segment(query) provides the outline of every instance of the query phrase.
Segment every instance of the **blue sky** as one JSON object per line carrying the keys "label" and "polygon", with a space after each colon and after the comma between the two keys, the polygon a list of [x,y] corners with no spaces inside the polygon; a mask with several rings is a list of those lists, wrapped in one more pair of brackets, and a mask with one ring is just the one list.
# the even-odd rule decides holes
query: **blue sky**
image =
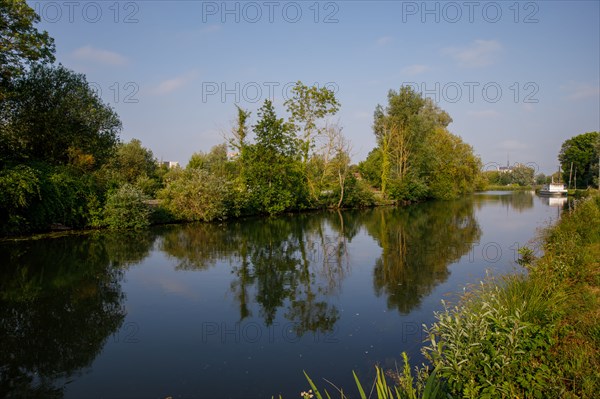
{"label": "blue sky", "polygon": [[27,1],[42,17],[41,27],[56,39],[57,60],[67,67],[86,74],[108,104],[115,108],[123,122],[122,140],[137,138],[160,159],[178,161],[184,166],[193,152],[206,151],[223,141],[233,122],[236,103],[255,113],[265,99],[274,99],[281,117],[285,115],[282,104],[293,81],[333,88],[342,106],[334,121],[339,121],[353,145],[353,161],[363,160],[375,144],[371,126],[375,105],[385,104],[387,92],[408,83],[433,99],[454,118],[450,130],[472,145],[485,164],[513,162],[530,163],[546,174],[558,168],[556,157],[563,141],[580,133],[600,130],[600,1],[489,2],[324,1]]}

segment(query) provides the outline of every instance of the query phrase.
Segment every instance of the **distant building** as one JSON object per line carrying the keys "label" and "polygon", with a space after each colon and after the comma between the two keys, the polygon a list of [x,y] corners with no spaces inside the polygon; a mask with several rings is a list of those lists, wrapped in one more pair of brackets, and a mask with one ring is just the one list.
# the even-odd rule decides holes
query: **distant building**
{"label": "distant building", "polygon": [[497,170],[502,173],[511,173],[513,171],[511,167],[509,166],[499,166]]}
{"label": "distant building", "polygon": [[235,158],[239,157],[239,152],[235,151],[231,151],[227,153],[227,159],[230,160],[237,159]]}
{"label": "distant building", "polygon": [[180,166],[179,163],[180,162],[172,161],[161,161],[160,163],[161,165],[166,167],[170,169],[175,168]]}

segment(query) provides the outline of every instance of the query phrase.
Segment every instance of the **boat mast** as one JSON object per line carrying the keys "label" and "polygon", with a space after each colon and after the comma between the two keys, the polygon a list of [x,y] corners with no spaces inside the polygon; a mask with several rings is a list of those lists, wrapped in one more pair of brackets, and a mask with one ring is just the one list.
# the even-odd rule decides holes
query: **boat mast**
{"label": "boat mast", "polygon": [[570,190],[571,186],[571,180],[573,169],[573,162],[571,162],[571,165],[569,179],[569,183],[568,187]]}

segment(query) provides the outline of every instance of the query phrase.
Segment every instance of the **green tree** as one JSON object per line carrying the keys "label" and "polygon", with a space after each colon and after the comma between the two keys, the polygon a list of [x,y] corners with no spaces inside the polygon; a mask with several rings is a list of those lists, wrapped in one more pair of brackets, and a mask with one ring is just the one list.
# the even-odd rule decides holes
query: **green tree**
{"label": "green tree", "polygon": [[[598,163],[600,155],[598,148],[597,140],[599,140],[600,132],[589,132],[572,137],[562,144],[560,152],[558,156],[563,172],[563,178],[565,182],[574,181],[576,175],[577,184],[577,188],[584,188],[593,183],[594,177],[598,172]],[[571,165],[573,165],[573,171],[571,175]]]}
{"label": "green tree", "polygon": [[151,150],[143,147],[141,141],[137,139],[133,139],[128,143],[120,143],[117,147],[115,153],[104,166],[101,174],[109,181],[109,185],[115,186],[119,186],[126,183],[138,186],[146,195],[153,196],[160,185],[158,174],[158,164]]}
{"label": "green tree", "polygon": [[528,186],[534,184],[534,176],[535,172],[534,168],[521,164],[517,164],[512,168],[512,172],[510,172],[511,180],[512,184],[516,184],[520,186]]}
{"label": "green tree", "polygon": [[322,144],[314,153],[311,157],[307,166],[306,172],[309,177],[307,180],[310,192],[316,194],[313,198],[319,205],[340,208],[344,202],[346,186],[346,180],[350,173],[350,157],[351,145],[348,139],[343,135],[342,128],[336,124],[328,124],[325,128],[322,135]]}
{"label": "green tree", "polygon": [[298,156],[298,144],[291,125],[282,119],[277,117],[271,101],[267,100],[258,112],[259,120],[253,128],[256,137],[254,145],[249,146],[243,155],[244,171],[244,180],[252,197],[251,202],[255,212],[274,214],[302,207],[307,197],[306,189],[301,162]]}
{"label": "green tree", "polygon": [[202,152],[194,153],[191,157],[185,169],[203,169],[211,173],[224,178],[229,177],[232,168],[228,165],[227,144],[220,144],[211,148],[210,152],[206,154]]}
{"label": "green tree", "polygon": [[371,185],[376,188],[381,188],[382,166],[382,152],[380,148],[374,148],[368,155],[366,159],[358,164],[358,169],[362,177]]}
{"label": "green tree", "polygon": [[541,185],[549,183],[549,178],[544,173],[540,173],[536,175],[535,176],[535,184],[537,185]]}
{"label": "green tree", "polygon": [[240,153],[244,150],[244,148],[247,144],[246,140],[248,135],[249,130],[248,125],[248,121],[251,115],[251,112],[247,111],[236,105],[237,113],[237,118],[236,123],[231,132],[233,136],[228,139],[229,144]]}
{"label": "green tree", "polygon": [[[447,134],[435,136],[435,132],[444,130],[453,119],[430,100],[416,92],[410,87],[404,86],[397,92],[391,89],[388,94],[388,104],[385,108],[380,105],[375,108],[373,128],[381,155],[381,189],[383,194],[399,200],[420,200],[432,195],[430,186],[431,181],[442,178],[432,173],[432,164],[439,164],[441,158],[451,160],[446,154],[451,152],[454,147],[467,151],[460,156],[468,157],[470,166],[478,164],[470,147],[460,146],[458,141]],[[454,197],[456,193],[466,192],[465,181],[463,177],[469,175],[468,180],[477,180],[477,176],[472,176],[474,168],[469,167],[470,172],[465,175],[465,169],[454,168],[458,175],[450,177],[446,176],[446,182],[454,186],[442,195],[440,181],[436,192],[445,197]],[[441,138],[446,148],[440,143],[436,141],[435,137]],[[457,182],[452,182],[452,177],[457,177]]]}
{"label": "green tree", "polygon": [[432,154],[427,163],[427,170],[429,174],[428,182],[430,190],[430,195],[435,198],[444,199],[453,199],[465,194],[475,191],[477,182],[482,165],[480,159],[473,154],[472,147],[462,141],[460,137],[452,134],[446,129],[442,127],[437,127],[430,139],[428,148]]}
{"label": "green tree", "polygon": [[314,137],[321,132],[317,124],[318,120],[324,118],[328,115],[334,115],[339,109],[340,105],[335,97],[335,93],[325,87],[319,88],[314,86],[308,87],[299,80],[292,89],[292,97],[286,100],[284,104],[291,115],[290,121],[296,131],[301,131],[300,148],[302,155],[302,159],[305,164],[308,162],[310,149],[313,144]]}
{"label": "green tree", "polygon": [[28,6],[25,0],[0,0],[0,102],[4,99],[10,81],[24,73],[26,67],[36,63],[54,62],[54,42],[47,32],[41,32],[33,25],[41,20],[32,8]]}
{"label": "green tree", "polygon": [[122,126],[116,113],[100,100],[83,75],[75,73],[62,66],[52,67],[35,64],[27,74],[15,80],[13,93],[8,100],[4,101],[5,112],[0,119],[0,140],[2,144],[0,160],[22,162],[40,161],[53,165],[66,165],[73,161],[73,157],[80,159],[82,155],[88,158],[86,162],[96,169],[105,163],[113,153],[118,140],[118,135]]}
{"label": "green tree", "polygon": [[419,182],[421,173],[423,153],[428,137],[436,126],[446,127],[450,123],[451,119],[448,114],[438,108],[428,99],[424,98],[410,87],[404,86],[397,92],[391,89],[388,94],[388,106],[384,109],[380,104],[376,107],[373,126],[379,147],[382,153],[382,192],[386,195],[388,183],[392,182],[395,186],[401,186],[398,192],[413,191],[423,191],[417,187],[423,185]]}
{"label": "green tree", "polygon": [[313,201],[318,203],[320,194],[319,184],[320,174],[314,175],[315,169],[309,167],[311,149],[315,148],[315,140],[322,134],[327,132],[328,126],[319,126],[319,120],[326,118],[329,115],[335,115],[339,109],[340,104],[335,97],[335,93],[325,87],[319,88],[313,86],[309,87],[298,81],[292,89],[292,94],[291,98],[287,99],[284,104],[290,114],[289,122],[294,131],[298,136],[298,148],[300,152],[302,165],[310,195]]}

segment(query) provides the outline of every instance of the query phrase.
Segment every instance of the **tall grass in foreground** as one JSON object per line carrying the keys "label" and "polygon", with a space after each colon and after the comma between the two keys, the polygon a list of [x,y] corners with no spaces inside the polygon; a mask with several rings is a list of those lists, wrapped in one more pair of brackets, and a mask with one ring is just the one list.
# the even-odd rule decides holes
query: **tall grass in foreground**
{"label": "tall grass in foreground", "polygon": [[528,271],[527,275],[517,274],[489,280],[464,296],[460,304],[436,315],[437,320],[429,330],[430,342],[424,349],[424,353],[438,371],[438,377],[446,381],[448,392],[454,396],[469,398],[563,398],[572,397],[595,398],[600,390],[600,341],[597,334],[600,317],[600,196],[595,196],[576,204],[576,210],[565,214],[557,225],[542,232],[543,257],[535,259],[530,250],[524,250],[523,265]]}
{"label": "tall grass in foreground", "polygon": [[326,388],[321,391],[305,371],[304,374],[310,386],[309,390],[300,393],[300,399],[330,399],[334,397],[342,399],[347,399],[357,397],[364,399],[370,398],[385,399],[447,399],[448,397],[445,393],[444,382],[437,377],[435,369],[431,374],[427,368],[417,369],[416,379],[413,377],[407,355],[403,352],[403,366],[402,371],[396,370],[387,374],[394,380],[394,385],[389,385],[387,380],[385,371],[381,368],[376,366],[376,375],[374,381],[369,385],[363,385],[354,371],[353,374],[356,385],[356,395],[347,396],[348,393],[326,380],[331,387],[331,391],[336,393],[332,396]]}
{"label": "tall grass in foreground", "polygon": [[[392,398],[422,399],[437,398],[597,398],[600,392],[600,195],[593,195],[576,203],[575,210],[564,214],[558,224],[543,231],[540,238],[545,254],[537,260],[527,247],[521,251],[521,263],[527,270],[528,274],[516,274],[495,278],[490,278],[465,294],[456,306],[444,305],[444,310],[436,314],[436,322],[427,330],[429,339],[423,351],[434,371],[430,373],[426,365],[418,369],[414,380],[406,355],[403,354],[404,366],[401,372],[392,372],[394,385],[388,385],[384,371],[378,368],[375,380],[367,391],[355,375],[358,393],[362,399],[371,398],[385,399]],[[314,396],[318,399],[333,397],[325,390],[323,396],[311,379],[306,375],[312,391],[303,393],[302,399]],[[347,398],[345,391],[335,388],[336,397]]]}

